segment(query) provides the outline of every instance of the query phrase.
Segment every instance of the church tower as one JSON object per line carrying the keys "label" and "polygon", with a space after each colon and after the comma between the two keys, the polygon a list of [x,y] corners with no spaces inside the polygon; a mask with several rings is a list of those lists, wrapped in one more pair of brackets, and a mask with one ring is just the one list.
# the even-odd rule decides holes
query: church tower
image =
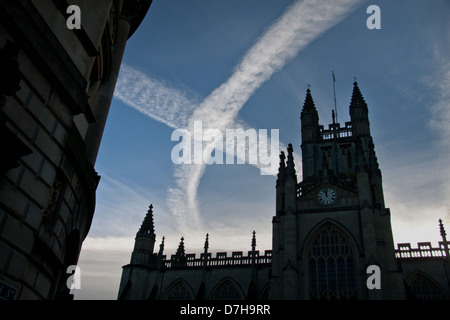
{"label": "church tower", "polygon": [[[293,147],[289,144],[287,160],[284,151],[280,155],[280,164],[276,188],[276,214],[273,218],[273,240],[271,286],[271,299],[403,299],[405,295],[402,277],[396,261],[390,219],[390,210],[385,208],[382,185],[382,179],[370,131],[368,107],[355,80],[349,109],[350,119],[343,127],[337,121],[333,110],[331,123],[326,130],[319,122],[318,113],[309,88],[301,111],[302,159],[302,180],[298,184],[293,157]],[[368,266],[375,266],[380,269],[379,277],[381,289],[367,288]]]}
{"label": "church tower", "polygon": [[150,205],[149,209],[145,217],[139,230],[136,235],[134,249],[132,253],[131,262],[133,264],[149,265],[153,253],[156,235],[154,230],[153,211],[153,205]]}
{"label": "church tower", "polygon": [[154,228],[153,211],[153,205],[150,206],[140,228],[136,234],[134,247],[129,264],[123,267],[122,276],[119,289],[119,299],[140,300],[146,300],[152,297],[156,289],[147,285],[152,282],[156,276],[148,271],[158,265],[162,260],[162,254],[164,247],[164,237],[160,246],[160,250],[158,254],[154,253],[154,249],[156,237]]}

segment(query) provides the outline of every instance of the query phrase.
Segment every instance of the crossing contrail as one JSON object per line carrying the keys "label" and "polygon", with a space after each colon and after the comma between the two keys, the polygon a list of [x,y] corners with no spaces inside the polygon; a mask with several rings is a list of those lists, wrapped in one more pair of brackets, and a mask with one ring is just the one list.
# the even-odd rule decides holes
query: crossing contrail
{"label": "crossing contrail", "polygon": [[[167,87],[162,83],[144,76],[144,81],[133,81],[133,77],[142,77],[126,68],[119,81],[116,96],[130,106],[173,128],[192,128],[195,121],[202,121],[204,127],[218,129],[222,131],[228,128],[233,128],[239,111],[260,86],[269,79],[273,74],[281,69],[304,48],[326,31],[341,21],[353,11],[361,1],[357,0],[306,0],[295,2],[269,27],[248,51],[237,65],[232,76],[216,89],[200,103],[192,102],[188,93],[175,90]],[[200,181],[205,171],[206,164],[193,164],[189,165],[177,165],[174,170],[174,186],[168,189],[168,205],[173,214],[178,218],[179,228],[188,232],[193,229],[199,229],[202,223],[197,200],[197,192]],[[139,84],[128,92],[123,89],[130,87],[126,84],[135,82]]]}

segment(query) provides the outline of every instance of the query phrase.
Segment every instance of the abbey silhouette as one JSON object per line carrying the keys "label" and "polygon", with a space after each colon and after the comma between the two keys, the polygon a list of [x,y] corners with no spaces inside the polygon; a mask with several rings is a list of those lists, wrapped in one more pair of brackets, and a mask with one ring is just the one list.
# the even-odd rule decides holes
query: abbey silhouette
{"label": "abbey silhouette", "polygon": [[[398,244],[395,249],[392,233],[389,208],[385,207],[381,174],[370,129],[367,105],[355,80],[349,109],[350,121],[341,126],[336,120],[334,110],[332,115],[333,123],[326,128],[319,124],[318,113],[309,88],[301,111],[302,161],[302,181],[298,182],[293,153],[293,145],[288,146],[287,155],[281,151],[279,169],[276,184],[276,211],[272,221],[273,229],[272,250],[262,253],[256,250],[256,234],[253,232],[251,250],[232,252],[230,257],[226,252],[218,253],[213,258],[209,250],[209,240],[207,235],[203,253],[199,258],[192,254],[186,254],[182,237],[177,252],[169,258],[164,254],[164,237],[157,253],[153,251],[156,238],[153,221],[153,207],[151,206],[137,234],[130,264],[124,265],[118,299],[259,299],[275,299],[279,300],[308,299],[445,299],[450,298],[448,244],[443,224],[438,221],[442,238],[438,248],[433,248],[429,242],[418,244],[418,248],[411,248],[411,244]],[[379,273],[379,289],[367,287],[368,266],[375,266]]]}

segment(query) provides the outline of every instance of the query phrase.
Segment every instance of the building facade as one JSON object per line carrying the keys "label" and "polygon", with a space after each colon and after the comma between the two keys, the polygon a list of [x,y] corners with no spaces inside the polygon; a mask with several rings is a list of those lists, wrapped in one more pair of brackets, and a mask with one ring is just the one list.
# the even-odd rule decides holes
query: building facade
{"label": "building facade", "polygon": [[448,299],[450,295],[450,269],[448,244],[443,224],[438,221],[442,240],[437,248],[433,248],[429,242],[419,243],[417,248],[412,248],[410,244],[399,244],[395,247],[392,234],[390,209],[385,206],[381,175],[370,130],[368,107],[355,80],[349,109],[350,119],[343,127],[336,122],[334,110],[332,114],[333,123],[326,128],[320,124],[317,110],[309,88],[301,111],[302,161],[302,181],[299,182],[294,164],[293,148],[290,144],[286,154],[281,151],[279,170],[276,183],[276,211],[273,219],[272,250],[261,253],[255,250],[256,240],[253,234],[252,249],[245,255],[241,251],[230,254],[218,253],[214,259],[209,252],[208,237],[205,242],[205,252],[198,258],[185,252],[183,238],[176,253],[168,259],[164,254],[164,238],[158,253],[154,252],[155,236],[152,206],[137,234],[130,264],[124,265],[118,299],[234,299],[315,300],[337,300]]}
{"label": "building facade", "polygon": [[[94,213],[96,189],[100,179],[94,167],[126,44],[129,38],[140,24],[149,8],[152,0],[102,0],[98,1],[78,0],[1,0],[0,6],[0,127],[2,148],[0,166],[0,299],[72,299],[66,281],[70,275],[67,271],[68,266],[76,265],[82,243],[88,233]],[[79,26],[71,27],[67,20],[77,17],[74,10],[68,10],[72,4],[80,10],[78,18]]]}

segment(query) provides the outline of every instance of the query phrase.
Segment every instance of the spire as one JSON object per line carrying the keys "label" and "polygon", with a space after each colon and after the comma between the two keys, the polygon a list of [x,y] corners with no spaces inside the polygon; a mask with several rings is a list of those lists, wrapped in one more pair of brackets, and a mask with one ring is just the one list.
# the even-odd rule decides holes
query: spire
{"label": "spire", "polygon": [[446,254],[446,258],[449,259],[450,257],[450,252],[448,242],[446,236],[446,232],[443,224],[442,219],[439,219],[439,221],[440,233],[443,240],[444,249]]}
{"label": "spire", "polygon": [[251,247],[252,245],[252,250],[254,253],[256,246],[256,233],[257,232],[253,231],[252,236],[252,240]]}
{"label": "spire", "polygon": [[162,239],[162,243],[161,241],[159,252],[158,255],[162,256],[163,255],[165,242],[165,238],[163,235]]}
{"label": "spire", "polygon": [[302,112],[305,111],[316,111],[315,104],[312,97],[311,92],[309,87],[308,87],[306,95],[303,106],[303,108]]}
{"label": "spire", "polygon": [[207,252],[209,248],[209,235],[207,232],[206,237],[204,247],[205,252]]}
{"label": "spire", "polygon": [[[368,114],[368,107],[363,97],[356,81],[352,84],[354,85],[353,90],[349,111],[352,125],[352,135],[355,137],[365,137],[366,141],[370,136],[370,124]],[[364,151],[367,152],[367,144],[365,144]]]}
{"label": "spire", "polygon": [[300,117],[301,121],[302,143],[311,143],[318,142],[320,139],[319,118],[311,93],[310,89],[308,87],[307,92],[301,113]]}
{"label": "spire", "polygon": [[252,244],[251,242],[252,250],[252,254],[251,252],[252,260],[252,264],[254,265],[256,261],[256,233],[257,232],[253,231],[252,236]]}
{"label": "spire", "polygon": [[153,205],[151,204],[147,213],[138,232],[139,235],[155,235],[154,227],[153,214]]}
{"label": "spire", "polygon": [[209,241],[209,235],[207,232],[204,246],[203,263],[205,268],[207,265],[208,257]]}
{"label": "spire", "polygon": [[181,237],[179,245],[176,253],[176,257],[180,258],[185,256],[185,254],[184,239],[185,238]]}
{"label": "spire", "polygon": [[288,151],[287,166],[286,171],[287,177],[296,177],[295,167],[293,155],[293,149],[292,144],[289,144],[288,147]]}
{"label": "spire", "polygon": [[278,186],[284,181],[285,175],[286,166],[285,162],[286,156],[285,158],[285,153],[282,151],[281,150],[280,157],[280,163],[277,177],[277,181],[276,185]]}
{"label": "spire", "polygon": [[446,236],[446,232],[444,228],[444,226],[442,220],[443,219],[439,219],[440,234],[443,240],[444,241],[446,242],[447,241]]}
{"label": "spire", "polygon": [[354,85],[353,90],[352,97],[350,107],[356,107],[360,106],[367,107],[367,105],[358,86],[358,83],[355,81],[354,80],[353,87]]}
{"label": "spire", "polygon": [[131,259],[131,264],[137,264],[148,265],[151,261],[153,253],[156,235],[155,236],[153,217],[153,205],[150,205],[148,211],[136,236],[134,248]]}
{"label": "spire", "polygon": [[164,249],[165,237],[163,236],[161,244],[160,243],[160,248],[157,257],[157,265],[158,267],[162,267],[163,265],[163,255]]}
{"label": "spire", "polygon": [[175,255],[173,256],[172,257],[172,266],[177,267],[181,267],[186,265],[186,259],[184,243],[184,238],[182,237],[179,245]]}

